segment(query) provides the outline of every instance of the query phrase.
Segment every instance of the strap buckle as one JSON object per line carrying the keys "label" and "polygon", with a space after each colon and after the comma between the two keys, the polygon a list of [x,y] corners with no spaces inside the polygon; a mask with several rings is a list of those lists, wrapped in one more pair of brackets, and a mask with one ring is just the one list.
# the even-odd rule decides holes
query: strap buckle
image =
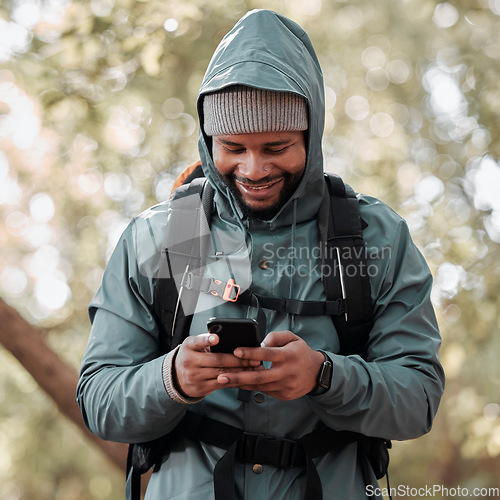
{"label": "strap buckle", "polygon": [[277,438],[266,436],[262,434],[244,432],[240,438],[237,451],[239,458],[246,462],[262,463],[272,465],[278,468],[288,468],[297,465],[296,462],[298,445],[296,441],[285,438]]}
{"label": "strap buckle", "polygon": [[235,283],[234,279],[230,278],[227,282],[211,278],[210,279],[207,292],[214,296],[219,297],[226,301],[235,302],[238,298],[240,290],[240,286]]}
{"label": "strap buckle", "polygon": [[347,308],[346,299],[344,298],[340,299],[337,300],[337,301],[339,309],[339,315],[346,314],[347,314]]}
{"label": "strap buckle", "polygon": [[236,302],[238,298],[240,291],[240,286],[236,284],[232,278],[231,277],[226,284],[223,295],[223,300],[232,302]]}

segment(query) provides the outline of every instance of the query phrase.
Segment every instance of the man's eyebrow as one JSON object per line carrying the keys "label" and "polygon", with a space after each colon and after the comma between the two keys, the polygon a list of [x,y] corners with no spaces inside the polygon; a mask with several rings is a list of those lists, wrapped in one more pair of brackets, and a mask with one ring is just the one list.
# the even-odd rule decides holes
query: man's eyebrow
{"label": "man's eyebrow", "polygon": [[242,145],[238,143],[233,142],[225,139],[219,138],[217,138],[216,141],[221,143],[225,145],[232,146],[239,146],[241,147]]}
{"label": "man's eyebrow", "polygon": [[[294,139],[284,139],[282,140],[274,141],[265,143],[264,146],[269,147],[274,147],[279,146],[286,145],[294,141],[292,140]],[[238,147],[243,147],[243,145],[226,139],[221,138],[217,138],[216,140],[221,143],[225,145],[235,147],[240,146]]]}
{"label": "man's eyebrow", "polygon": [[266,143],[265,146],[271,146],[271,147],[275,146],[279,146],[286,145],[294,141],[292,140],[294,139],[282,139],[284,140],[275,141]]}

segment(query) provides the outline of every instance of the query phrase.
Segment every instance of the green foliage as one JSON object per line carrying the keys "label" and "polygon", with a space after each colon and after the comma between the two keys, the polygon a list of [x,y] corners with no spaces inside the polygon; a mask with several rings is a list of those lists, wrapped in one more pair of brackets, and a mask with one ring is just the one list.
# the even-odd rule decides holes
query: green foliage
{"label": "green foliage", "polygon": [[[500,3],[496,0],[462,0],[440,3],[428,0],[338,1],[304,0],[274,1],[172,1],[97,0],[59,3],[12,0],[0,6],[0,164],[0,212],[6,228],[0,234],[0,292],[27,318],[50,331],[49,342],[77,369],[87,338],[86,306],[99,283],[107,257],[126,222],[146,207],[168,197],[175,174],[197,159],[197,121],[195,105],[197,91],[209,59],[218,42],[244,12],[253,8],[272,8],[296,20],[308,31],[318,52],[325,75],[327,106],[324,146],[326,169],[343,175],[356,190],[380,197],[406,218],[436,277],[433,297],[443,334],[442,358],[447,372],[447,391],[431,434],[415,442],[397,444],[392,454],[392,484],[427,484],[499,486],[496,472],[500,463],[499,349],[499,250],[500,234],[499,171],[500,93],[498,78],[500,59]],[[119,474],[95,455],[7,353],[1,353],[0,494],[3,498],[113,499],[123,497]]]}

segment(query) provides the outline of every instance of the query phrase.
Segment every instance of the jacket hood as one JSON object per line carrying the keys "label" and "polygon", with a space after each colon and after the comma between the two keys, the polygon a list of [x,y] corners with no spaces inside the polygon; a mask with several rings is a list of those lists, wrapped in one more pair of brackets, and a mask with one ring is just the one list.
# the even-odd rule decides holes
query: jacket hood
{"label": "jacket hood", "polygon": [[[267,10],[253,10],[245,15],[221,41],[210,62],[202,83],[198,97],[198,112],[200,120],[199,151],[204,173],[216,190],[215,198],[217,209],[224,219],[233,219],[236,215],[230,206],[237,206],[214,165],[210,151],[211,138],[203,133],[203,96],[235,84],[273,91],[296,93],[306,98],[308,103],[309,125],[307,133],[307,161],[304,174],[295,192],[272,221],[268,223],[271,227],[287,225],[312,219],[318,212],[323,196],[324,187],[323,172],[323,160],[321,144],[324,122],[324,92],[322,72],[311,42],[305,31],[296,23],[277,13]],[[296,211],[291,209],[296,202]]]}

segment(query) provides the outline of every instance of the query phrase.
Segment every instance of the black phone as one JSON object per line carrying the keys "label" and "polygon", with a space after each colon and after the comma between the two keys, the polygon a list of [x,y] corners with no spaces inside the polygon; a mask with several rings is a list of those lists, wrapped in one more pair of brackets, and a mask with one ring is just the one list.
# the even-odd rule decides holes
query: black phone
{"label": "black phone", "polygon": [[217,334],[219,338],[219,342],[216,346],[211,346],[211,352],[226,353],[232,353],[238,347],[260,347],[260,341],[258,322],[254,319],[220,318],[210,318],[207,324],[208,332]]}

